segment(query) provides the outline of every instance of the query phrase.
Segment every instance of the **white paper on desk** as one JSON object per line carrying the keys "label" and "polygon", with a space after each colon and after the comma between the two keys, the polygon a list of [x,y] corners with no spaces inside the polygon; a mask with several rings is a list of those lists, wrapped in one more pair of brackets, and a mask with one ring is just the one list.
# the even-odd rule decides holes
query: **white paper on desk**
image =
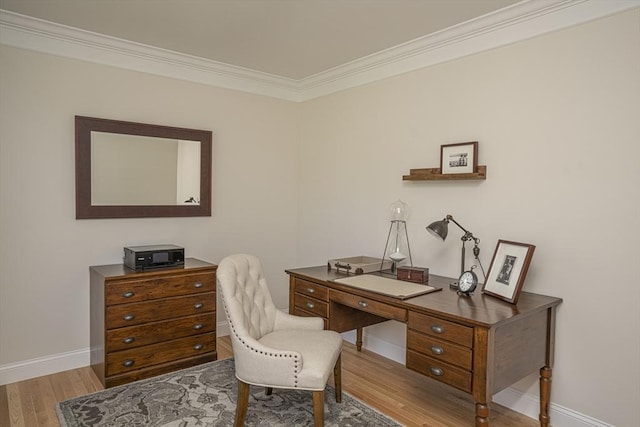
{"label": "white paper on desk", "polygon": [[388,278],[371,274],[364,274],[333,280],[334,282],[351,286],[362,289],[401,299],[405,299],[434,291],[439,289],[432,286],[420,284]]}

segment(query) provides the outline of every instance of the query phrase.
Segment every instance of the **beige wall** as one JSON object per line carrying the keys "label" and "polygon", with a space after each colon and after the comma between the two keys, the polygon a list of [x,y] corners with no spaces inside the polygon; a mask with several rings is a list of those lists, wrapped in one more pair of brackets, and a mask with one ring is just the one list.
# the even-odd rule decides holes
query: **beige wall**
{"label": "beige wall", "polygon": [[[408,227],[414,264],[429,267],[434,274],[457,275],[459,265],[461,231],[452,226],[448,240],[444,244],[425,232],[424,226],[450,213],[481,239],[481,260],[487,269],[498,238],[538,245],[525,286],[526,290],[562,297],[557,320],[557,343],[552,402],[617,426],[640,425],[640,367],[640,285],[632,277],[640,259],[635,231],[640,229],[640,49],[640,9],[627,13],[304,103],[302,107],[300,162],[300,263],[319,264],[328,258],[361,254],[382,255],[389,225],[387,206],[400,197],[412,209]],[[440,144],[479,140],[479,161],[488,167],[488,179],[483,182],[402,182],[410,168],[438,167]],[[404,338],[399,325],[385,325],[369,336],[402,345]],[[538,393],[535,375],[517,385],[521,390]]]}
{"label": "beige wall", "polygon": [[[437,242],[423,230],[427,224],[450,213],[482,239],[482,259],[486,269],[498,238],[537,244],[525,289],[565,298],[558,314],[556,361],[552,401],[563,407],[616,426],[639,425],[640,287],[626,276],[637,268],[637,245],[631,232],[639,228],[640,92],[640,9],[355,89],[298,104],[0,46],[0,366],[88,348],[88,265],[120,262],[124,245],[162,243],[184,245],[188,255],[215,262],[231,252],[253,252],[263,259],[277,306],[286,307],[288,287],[284,268],[324,263],[330,257],[382,254],[388,228],[387,205],[401,197],[412,209],[408,227],[414,262],[441,274],[456,275],[459,261],[459,234],[453,227],[446,243]],[[74,220],[73,118],[74,114],[214,130],[212,218],[105,220]],[[440,144],[480,140],[480,163],[489,166],[485,182],[404,182],[400,179],[410,168],[438,166]],[[402,325],[388,324],[371,330],[367,339],[403,346]],[[522,391],[537,394],[536,378],[532,376],[516,385]]]}
{"label": "beige wall", "polygon": [[[240,251],[255,253],[263,259],[277,301],[286,306],[289,285],[284,269],[296,263],[297,177],[297,104],[289,102],[46,55],[0,45],[0,366],[89,348],[89,266],[122,262],[123,246],[168,243],[184,246],[186,255],[217,263],[226,255]],[[80,115],[200,129],[213,130],[213,216],[201,218],[75,220],[74,159],[74,115]]]}

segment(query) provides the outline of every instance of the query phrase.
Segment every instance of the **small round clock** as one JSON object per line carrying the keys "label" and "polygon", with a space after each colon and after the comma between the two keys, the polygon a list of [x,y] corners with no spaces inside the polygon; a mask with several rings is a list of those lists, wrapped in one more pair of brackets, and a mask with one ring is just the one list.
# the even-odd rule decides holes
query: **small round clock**
{"label": "small round clock", "polygon": [[470,296],[470,295],[476,288],[478,284],[478,279],[476,274],[471,270],[467,270],[462,273],[459,278],[458,283],[458,290],[459,294],[466,296]]}

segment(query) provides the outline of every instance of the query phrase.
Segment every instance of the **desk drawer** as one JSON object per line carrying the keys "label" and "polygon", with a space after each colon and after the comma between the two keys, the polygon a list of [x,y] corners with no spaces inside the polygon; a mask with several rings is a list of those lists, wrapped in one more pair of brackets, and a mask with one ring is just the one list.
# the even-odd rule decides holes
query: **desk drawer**
{"label": "desk drawer", "polygon": [[317,299],[308,297],[308,296],[296,293],[294,297],[296,309],[301,309],[315,314],[320,317],[328,318],[328,303]]}
{"label": "desk drawer", "polygon": [[407,310],[402,308],[396,307],[392,305],[369,299],[369,298],[359,296],[340,291],[330,290],[330,297],[331,301],[358,309],[384,318],[403,322],[407,322]]}
{"label": "desk drawer", "polygon": [[462,368],[470,371],[472,367],[472,352],[470,348],[462,346],[432,337],[410,329],[407,329],[407,349],[418,352],[430,357]]}
{"label": "desk drawer", "polygon": [[426,334],[432,336],[462,345],[466,347],[472,348],[473,344],[473,328],[438,318],[413,312],[409,313],[408,327]]}
{"label": "desk drawer", "polygon": [[319,300],[328,301],[328,291],[327,287],[301,279],[296,279],[294,292],[307,295]]}
{"label": "desk drawer", "polygon": [[472,372],[458,368],[439,360],[428,357],[422,354],[411,350],[407,350],[406,359],[406,367],[420,373],[469,393],[471,392],[472,378]]}
{"label": "desk drawer", "polygon": [[130,326],[184,316],[195,315],[203,313],[215,311],[216,305],[215,292],[210,292],[195,295],[157,300],[145,302],[128,304],[122,304],[111,306],[106,308],[106,321],[105,328],[108,329]]}

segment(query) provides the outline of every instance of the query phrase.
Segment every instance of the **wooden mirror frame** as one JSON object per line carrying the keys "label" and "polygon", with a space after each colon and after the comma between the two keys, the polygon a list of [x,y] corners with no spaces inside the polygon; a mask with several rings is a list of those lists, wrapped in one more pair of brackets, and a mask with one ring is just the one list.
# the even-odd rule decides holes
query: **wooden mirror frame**
{"label": "wooden mirror frame", "polygon": [[[76,180],[76,219],[121,218],[174,217],[211,216],[212,139],[212,132],[208,131],[103,119],[79,116],[75,116]],[[92,205],[91,184],[91,131],[121,134],[197,141],[201,142],[200,151],[200,205]]]}

